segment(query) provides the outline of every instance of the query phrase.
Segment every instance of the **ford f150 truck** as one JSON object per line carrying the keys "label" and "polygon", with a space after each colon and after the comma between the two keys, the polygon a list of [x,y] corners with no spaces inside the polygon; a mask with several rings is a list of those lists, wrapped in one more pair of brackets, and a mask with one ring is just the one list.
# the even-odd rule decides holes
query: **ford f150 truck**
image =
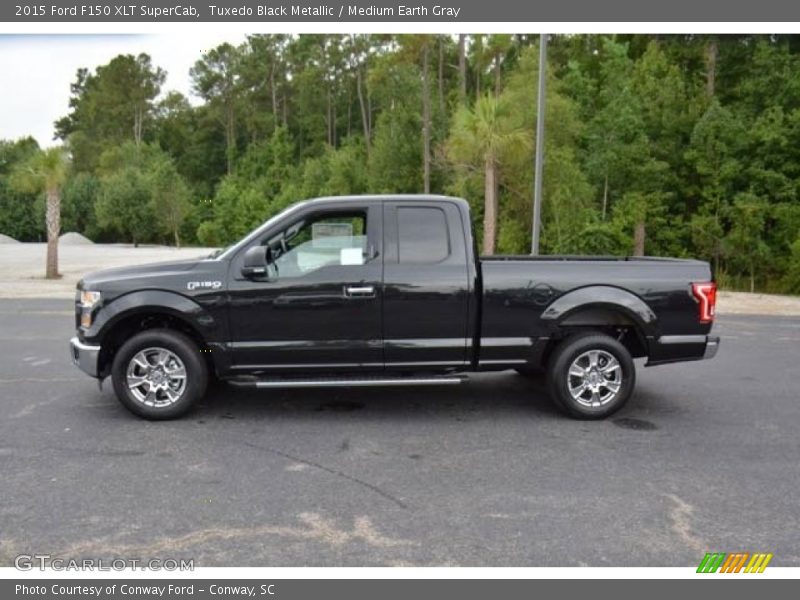
{"label": "ford f150 truck", "polygon": [[604,418],[623,406],[635,388],[634,358],[647,358],[647,366],[714,357],[720,338],[710,336],[717,289],[707,262],[659,258],[477,256],[467,201],[446,196],[394,196],[323,197],[295,204],[263,224],[240,241],[203,259],[105,270],[87,275],[78,283],[75,306],[77,334],[69,343],[74,364],[101,381],[110,375],[119,401],[134,414],[151,419],[173,418],[186,412],[205,392],[210,377],[254,388],[355,386],[441,385],[461,383],[470,372],[516,370],[524,375],[546,374],[551,397],[570,416],[589,419]]}

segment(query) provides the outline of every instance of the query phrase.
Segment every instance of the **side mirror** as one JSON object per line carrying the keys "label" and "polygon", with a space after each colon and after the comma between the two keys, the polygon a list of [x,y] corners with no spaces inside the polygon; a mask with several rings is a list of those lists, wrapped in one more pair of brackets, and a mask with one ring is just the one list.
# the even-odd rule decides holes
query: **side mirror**
{"label": "side mirror", "polygon": [[241,275],[247,278],[262,277],[266,275],[268,262],[268,247],[259,245],[250,248],[245,252],[243,265],[241,269]]}

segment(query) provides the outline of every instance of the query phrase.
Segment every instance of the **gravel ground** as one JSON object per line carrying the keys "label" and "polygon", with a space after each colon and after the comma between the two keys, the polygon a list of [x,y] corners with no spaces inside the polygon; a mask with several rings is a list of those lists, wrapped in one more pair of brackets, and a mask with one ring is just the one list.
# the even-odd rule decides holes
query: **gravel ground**
{"label": "gravel ground", "polygon": [[800,297],[793,296],[723,291],[719,293],[717,308],[717,314],[742,314],[786,316],[800,316]]}
{"label": "gravel ground", "polygon": [[[177,248],[161,246],[141,246],[137,248],[122,244],[60,245],[59,256],[62,279],[54,281],[43,280],[46,244],[0,244],[0,298],[73,298],[76,282],[86,273],[100,269],[153,262],[187,259],[205,256],[212,252],[212,248]],[[782,316],[800,316],[800,297],[736,292],[720,292],[716,312],[721,315],[732,314],[757,314]]]}
{"label": "gravel ground", "polygon": [[135,248],[131,245],[115,244],[70,245],[59,244],[59,268],[63,278],[56,280],[47,280],[43,278],[45,266],[46,243],[0,244],[0,298],[73,298],[77,281],[86,273],[100,269],[156,262],[197,258],[205,256],[212,252],[213,248],[180,248],[147,245]]}

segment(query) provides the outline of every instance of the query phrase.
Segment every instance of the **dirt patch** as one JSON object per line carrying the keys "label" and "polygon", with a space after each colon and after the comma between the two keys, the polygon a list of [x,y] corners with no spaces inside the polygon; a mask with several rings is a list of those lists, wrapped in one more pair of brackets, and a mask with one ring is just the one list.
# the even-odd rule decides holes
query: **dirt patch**
{"label": "dirt patch", "polygon": [[717,308],[717,314],[721,315],[736,314],[743,314],[789,316],[800,316],[800,297],[794,296],[722,291],[718,293]]}
{"label": "dirt patch", "polygon": [[[378,531],[368,516],[356,516],[351,527],[345,527],[333,520],[314,513],[299,513],[299,524],[294,525],[252,524],[246,527],[214,527],[191,531],[182,535],[157,538],[137,543],[121,541],[119,537],[81,541],[59,552],[60,556],[89,555],[106,556],[139,555],[151,556],[190,549],[206,544],[230,540],[237,541],[251,539],[274,539],[276,544],[294,541],[320,543],[336,547],[361,543],[374,548],[391,548],[415,546],[416,542],[387,536]],[[10,556],[10,550],[3,550]],[[1,552],[5,546],[0,546]]]}

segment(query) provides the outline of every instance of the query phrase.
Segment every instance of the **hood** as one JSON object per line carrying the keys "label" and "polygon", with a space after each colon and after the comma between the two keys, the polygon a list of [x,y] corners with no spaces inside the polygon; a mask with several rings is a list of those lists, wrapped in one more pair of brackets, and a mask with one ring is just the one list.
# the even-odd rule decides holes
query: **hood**
{"label": "hood", "polygon": [[89,273],[79,281],[78,288],[103,291],[122,288],[129,289],[135,287],[150,287],[151,283],[147,280],[153,280],[153,283],[167,279],[173,276],[182,274],[195,268],[203,259],[200,258],[169,262],[163,262],[106,269]]}

